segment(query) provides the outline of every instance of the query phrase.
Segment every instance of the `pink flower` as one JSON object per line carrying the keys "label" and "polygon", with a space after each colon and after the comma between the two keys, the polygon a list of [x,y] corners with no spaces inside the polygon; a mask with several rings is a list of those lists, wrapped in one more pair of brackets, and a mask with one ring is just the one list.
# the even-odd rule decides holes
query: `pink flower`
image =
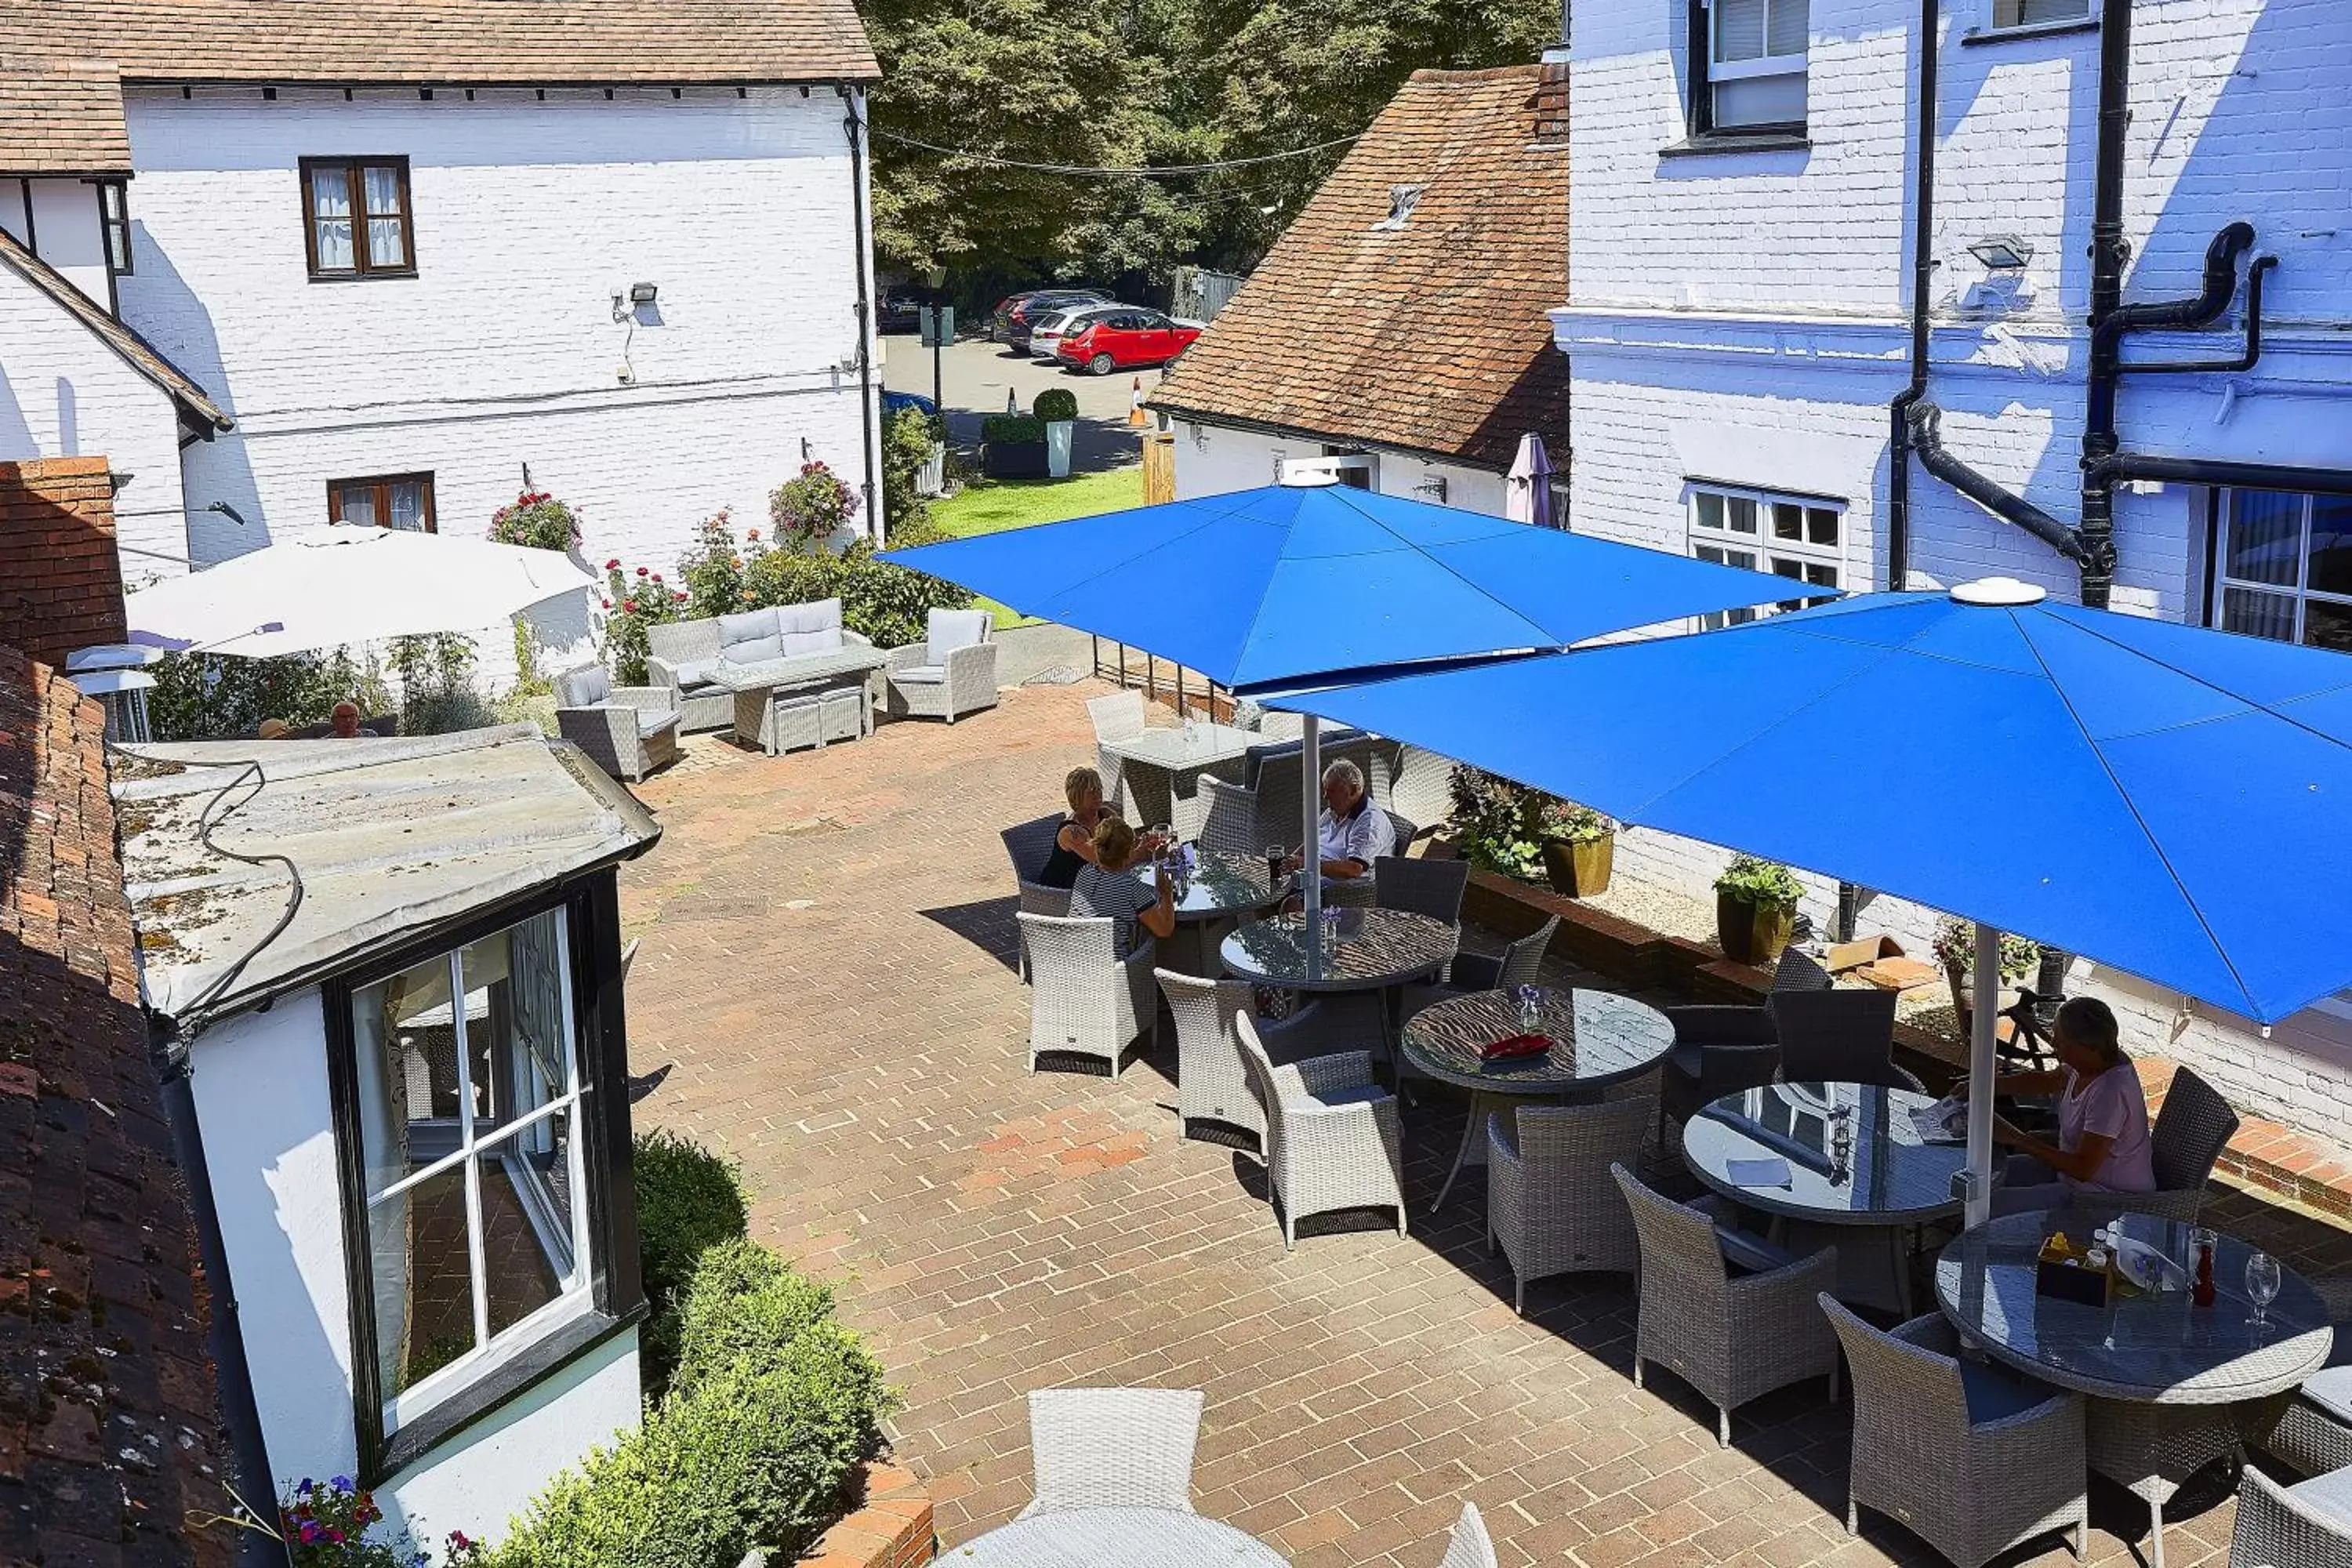
{"label": "pink flower", "polygon": [[636,575],[641,578],[648,576],[650,569],[641,566],[636,571]]}
{"label": "pink flower", "polygon": [[611,599],[607,598],[600,601],[602,608],[608,611],[613,607]]}
{"label": "pink flower", "polygon": [[617,570],[621,568],[622,563],[617,557],[607,561],[605,564],[607,570]]}
{"label": "pink flower", "polygon": [[635,599],[624,600],[623,608],[624,612],[629,614],[635,614],[638,607]]}
{"label": "pink flower", "polygon": [[675,602],[683,604],[688,600],[688,595],[683,592],[677,592],[673,596]]}
{"label": "pink flower", "polygon": [[752,542],[757,542],[761,537],[760,531],[755,528],[748,531],[747,539]]}

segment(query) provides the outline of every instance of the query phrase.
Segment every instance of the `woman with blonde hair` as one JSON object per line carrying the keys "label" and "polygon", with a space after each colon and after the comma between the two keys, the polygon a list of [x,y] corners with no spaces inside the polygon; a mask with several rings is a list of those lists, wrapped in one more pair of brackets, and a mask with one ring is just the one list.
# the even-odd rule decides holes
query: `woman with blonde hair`
{"label": "woman with blonde hair", "polygon": [[1171,887],[1165,866],[1155,867],[1153,886],[1148,889],[1129,868],[1142,848],[1135,830],[1117,816],[1105,816],[1095,829],[1090,863],[1081,868],[1073,888],[1069,912],[1073,918],[1107,917],[1114,921],[1117,952],[1122,959],[1132,954],[1137,945],[1139,925],[1152,936],[1164,940],[1173,935],[1177,924]]}
{"label": "woman with blonde hair", "polygon": [[1100,776],[1095,768],[1081,765],[1067,773],[1065,783],[1067,814],[1056,836],[1054,847],[1036,880],[1048,888],[1067,889],[1074,887],[1079,872],[1095,862],[1093,838],[1097,826],[1108,816]]}

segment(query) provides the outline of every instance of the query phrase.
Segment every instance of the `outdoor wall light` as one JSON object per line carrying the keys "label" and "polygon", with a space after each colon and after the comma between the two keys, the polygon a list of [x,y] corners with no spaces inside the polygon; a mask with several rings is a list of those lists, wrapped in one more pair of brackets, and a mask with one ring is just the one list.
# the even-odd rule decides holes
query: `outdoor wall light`
{"label": "outdoor wall light", "polygon": [[2024,268],[2032,259],[2036,250],[2032,245],[2013,235],[1991,237],[1969,245],[1968,252],[1990,270],[2013,270]]}
{"label": "outdoor wall light", "polygon": [[630,285],[629,297],[633,303],[640,306],[655,304],[657,299],[657,285],[650,282],[639,282]]}

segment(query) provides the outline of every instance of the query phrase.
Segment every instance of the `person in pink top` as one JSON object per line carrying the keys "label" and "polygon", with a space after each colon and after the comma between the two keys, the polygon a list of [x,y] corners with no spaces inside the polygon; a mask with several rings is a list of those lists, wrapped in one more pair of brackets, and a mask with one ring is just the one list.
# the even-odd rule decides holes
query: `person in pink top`
{"label": "person in pink top", "polygon": [[2053,1031],[2053,1047],[2061,1066],[2052,1070],[2000,1077],[1995,1086],[2000,1095],[2058,1095],[2059,1137],[2055,1146],[1997,1119],[1995,1139],[2017,1151],[2006,1162],[2002,1184],[1994,1194],[1994,1213],[2004,1214],[2060,1206],[2076,1191],[2129,1194],[2155,1191],[2149,1122],[2137,1070],[2120,1047],[2119,1026],[2110,1007],[2094,997],[2075,997],[2060,1006]]}

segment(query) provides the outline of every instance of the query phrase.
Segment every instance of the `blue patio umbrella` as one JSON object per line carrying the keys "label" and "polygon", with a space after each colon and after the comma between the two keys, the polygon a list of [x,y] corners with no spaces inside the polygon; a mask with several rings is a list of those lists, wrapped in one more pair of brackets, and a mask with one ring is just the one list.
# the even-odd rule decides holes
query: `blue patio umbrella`
{"label": "blue patio umbrella", "polygon": [[[1788,579],[1342,486],[1324,474],[1252,490],[1183,500],[889,552],[883,559],[949,580],[1035,616],[1147,649],[1242,693],[1259,693],[1423,665],[1553,649],[1665,621],[1775,601],[1834,596]],[[1303,846],[1313,844],[1319,756],[1312,716],[1304,736]],[[1310,920],[1319,904],[1320,881],[1307,877],[1304,896]]]}
{"label": "blue patio umbrella", "polygon": [[[1692,637],[1615,646],[1465,671],[1412,676],[1281,701],[1416,742],[1650,827],[1736,847],[1968,916],[1979,922],[1979,954],[1997,929],[2029,934],[2268,1025],[2352,983],[2352,660],[2326,651],[2042,601],[2038,591],[1997,580],[1941,594],[1874,595]],[[1979,959],[1974,1072],[1990,1078],[1998,964]],[[1970,1139],[1979,1173],[1989,1170],[1990,1115]]]}

